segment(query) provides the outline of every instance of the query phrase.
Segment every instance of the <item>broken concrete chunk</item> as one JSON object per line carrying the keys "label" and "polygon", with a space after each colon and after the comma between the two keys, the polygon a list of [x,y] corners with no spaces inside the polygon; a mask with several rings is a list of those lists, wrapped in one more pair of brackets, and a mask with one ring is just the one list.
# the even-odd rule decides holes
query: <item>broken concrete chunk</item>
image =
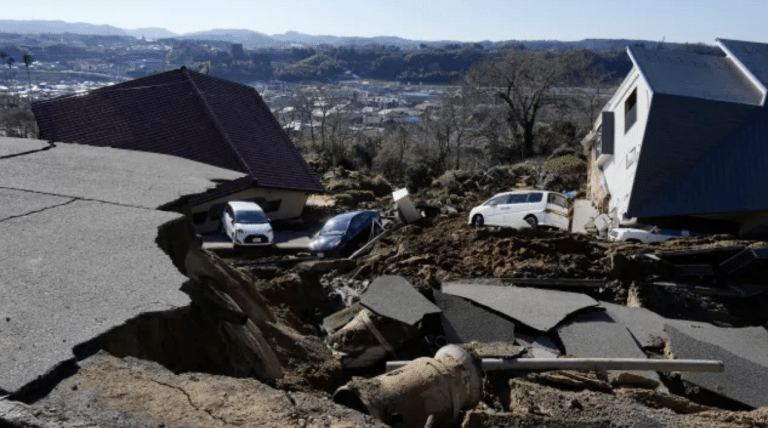
{"label": "broken concrete chunk", "polygon": [[613,388],[606,382],[597,378],[595,374],[577,371],[572,371],[560,370],[558,371],[545,372],[532,375],[530,378],[552,384],[558,384],[573,388],[588,389],[602,391],[609,391]]}
{"label": "broken concrete chunk", "polygon": [[404,278],[400,276],[389,275],[376,278],[361,297],[360,302],[375,313],[404,323],[412,326],[419,322],[425,315],[440,312],[440,308],[436,306],[420,293]]}
{"label": "broken concrete chunk", "polygon": [[333,314],[323,319],[322,325],[324,329],[329,335],[334,333],[349,323],[364,307],[358,303],[356,303]]}
{"label": "broken concrete chunk", "polygon": [[723,361],[726,370],[722,373],[682,373],[683,380],[715,393],[752,407],[768,406],[768,332],[762,327],[734,328],[721,328],[704,323],[681,321],[672,321],[664,328],[669,336],[672,351],[677,359],[711,359]]}
{"label": "broken concrete chunk", "polygon": [[525,354],[527,350],[525,347],[513,345],[511,342],[490,342],[486,343],[480,342],[473,342],[462,346],[463,348],[471,351],[478,358],[497,358],[508,359],[521,357]]}
{"label": "broken concrete chunk", "polygon": [[[640,349],[630,333],[624,325],[617,323],[606,312],[596,312],[578,315],[569,323],[559,327],[557,331],[567,354],[574,357],[593,358],[646,358],[644,352]],[[618,384],[625,385],[624,381],[629,381],[629,385],[656,388],[660,383],[657,373],[652,371],[634,372],[630,375],[617,371],[609,371],[608,377],[612,384]],[[648,380],[639,381],[636,376],[640,376]]]}
{"label": "broken concrete chunk", "polygon": [[438,290],[434,290],[435,303],[442,310],[441,319],[444,332],[447,343],[466,343],[474,341],[483,342],[515,342],[515,326],[512,321],[496,314],[490,310],[476,305],[462,298],[443,293]]}
{"label": "broken concrete chunk", "polygon": [[396,349],[409,340],[418,336],[419,332],[415,327],[390,318],[381,316],[364,307],[349,323],[328,337],[326,341],[328,345],[340,358],[345,368],[358,368],[371,366],[388,355],[397,357]]}
{"label": "broken concrete chunk", "polygon": [[599,305],[596,300],[583,294],[531,288],[523,288],[486,285],[457,282],[443,283],[442,291],[448,294],[465,298],[497,311],[534,329],[544,332],[550,330],[570,314],[585,308]]}

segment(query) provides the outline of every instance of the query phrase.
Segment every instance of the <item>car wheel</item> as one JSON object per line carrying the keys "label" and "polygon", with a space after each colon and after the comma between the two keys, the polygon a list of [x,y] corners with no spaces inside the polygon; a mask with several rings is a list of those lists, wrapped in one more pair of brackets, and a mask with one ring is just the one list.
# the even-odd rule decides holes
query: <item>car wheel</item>
{"label": "car wheel", "polygon": [[482,227],[484,224],[484,219],[482,215],[478,214],[472,218],[472,226],[477,227]]}
{"label": "car wheel", "polygon": [[536,217],[531,215],[528,216],[523,219],[530,225],[531,229],[536,230],[538,227],[538,222]]}
{"label": "car wheel", "polygon": [[634,238],[628,238],[630,239],[626,239],[625,242],[634,244],[638,244],[642,243],[642,241],[638,239]]}

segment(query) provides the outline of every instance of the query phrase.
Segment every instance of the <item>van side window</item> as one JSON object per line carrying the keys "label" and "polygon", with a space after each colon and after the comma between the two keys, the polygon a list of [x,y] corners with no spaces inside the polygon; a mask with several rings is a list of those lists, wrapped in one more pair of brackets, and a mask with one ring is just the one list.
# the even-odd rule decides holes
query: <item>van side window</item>
{"label": "van side window", "polygon": [[548,199],[548,203],[552,203],[560,206],[564,208],[567,208],[567,204],[566,199],[564,196],[556,194],[549,194]]}
{"label": "van side window", "polygon": [[506,204],[509,197],[509,195],[503,195],[492,198],[484,204],[490,206],[496,205],[505,204]]}
{"label": "van side window", "polygon": [[528,195],[529,194],[514,194],[510,196],[509,204],[524,203],[527,201]]}
{"label": "van side window", "polygon": [[528,203],[532,203],[541,202],[543,198],[543,194],[541,193],[529,193],[527,201]]}

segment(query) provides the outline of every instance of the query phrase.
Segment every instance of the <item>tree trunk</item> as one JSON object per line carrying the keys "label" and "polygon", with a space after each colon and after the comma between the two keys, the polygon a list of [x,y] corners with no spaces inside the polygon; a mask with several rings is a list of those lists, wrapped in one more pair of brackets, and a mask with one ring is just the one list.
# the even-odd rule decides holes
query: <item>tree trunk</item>
{"label": "tree trunk", "polygon": [[530,121],[523,124],[523,152],[524,158],[529,158],[533,156],[534,152],[534,122]]}

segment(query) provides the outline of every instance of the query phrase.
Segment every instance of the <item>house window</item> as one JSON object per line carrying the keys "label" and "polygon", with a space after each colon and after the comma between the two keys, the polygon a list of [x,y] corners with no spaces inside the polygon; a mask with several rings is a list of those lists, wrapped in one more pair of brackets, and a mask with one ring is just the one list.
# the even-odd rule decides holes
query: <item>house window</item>
{"label": "house window", "polygon": [[633,126],[637,119],[637,89],[635,88],[628,97],[625,103],[625,134]]}

